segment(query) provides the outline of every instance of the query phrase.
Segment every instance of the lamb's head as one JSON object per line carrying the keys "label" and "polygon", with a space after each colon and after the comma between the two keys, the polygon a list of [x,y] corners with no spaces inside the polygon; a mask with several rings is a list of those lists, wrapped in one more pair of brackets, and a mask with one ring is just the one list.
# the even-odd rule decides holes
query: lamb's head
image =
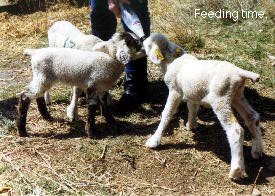
{"label": "lamb's head", "polygon": [[146,39],[143,43],[144,48],[147,55],[152,62],[156,64],[168,64],[175,60],[177,58],[181,56],[185,53],[184,49],[174,43],[169,41],[164,35],[160,34],[152,34],[151,36]]}
{"label": "lamb's head", "polygon": [[138,40],[137,40],[127,32],[123,32],[125,33],[115,33],[110,40],[102,42],[96,44],[93,48],[94,51],[100,51],[106,53],[115,58],[122,63],[125,64],[132,60],[136,53],[137,53],[142,49],[141,45]]}

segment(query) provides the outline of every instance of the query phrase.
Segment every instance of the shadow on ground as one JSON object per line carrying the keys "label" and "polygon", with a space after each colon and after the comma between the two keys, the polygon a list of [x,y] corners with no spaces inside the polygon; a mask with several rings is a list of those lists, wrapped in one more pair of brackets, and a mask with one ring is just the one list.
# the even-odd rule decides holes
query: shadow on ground
{"label": "shadow on ground", "polygon": [[246,98],[247,98],[249,102],[256,111],[260,113],[261,119],[262,122],[271,121],[275,121],[275,99],[270,98],[261,96],[255,89],[245,88],[244,94]]}
{"label": "shadow on ground", "polygon": [[[63,1],[61,0],[20,0],[19,3],[12,5],[0,7],[0,13],[3,12],[7,12],[14,15],[22,15],[31,14],[35,12],[41,11],[46,12],[49,7],[59,3]],[[82,1],[76,0],[69,0],[69,5],[79,7],[87,6],[90,5],[89,0],[80,0]],[[68,2],[64,0],[63,2],[68,3]]]}
{"label": "shadow on ground", "polygon": [[[183,142],[177,143],[170,143],[162,145],[157,149],[161,151],[169,149],[185,149],[194,148],[200,151],[207,151],[207,152],[211,151],[219,157],[220,159],[228,164],[228,167],[230,167],[230,162],[231,158],[230,153],[230,149],[224,133],[220,129],[222,127],[215,125],[203,129],[195,130],[193,138],[197,143],[193,145],[187,144]],[[249,185],[253,184],[260,169],[262,167],[262,171],[259,175],[257,182],[257,184],[263,184],[267,182],[267,177],[275,177],[275,157],[269,155],[263,154],[263,156],[258,160],[253,159],[251,155],[251,146],[244,146],[244,152],[246,172],[248,177],[242,180],[236,181],[236,183],[245,185]]]}
{"label": "shadow on ground", "polygon": [[[152,109],[148,110],[143,107],[140,107],[133,111],[122,114],[114,113],[114,116],[127,116],[133,113],[137,113],[142,114],[145,118],[158,117],[160,116],[165,104],[168,92],[168,90],[163,81],[155,81],[150,83],[149,88],[149,92],[147,97],[145,97],[145,102],[149,104]],[[261,114],[261,122],[271,121],[275,121],[275,100],[267,97],[264,97],[257,93],[257,91],[253,89],[245,88],[245,95],[249,102],[255,110]],[[14,120],[17,102],[17,97],[13,97],[4,100],[0,100],[0,113],[4,117],[10,120]],[[215,115],[211,109],[207,109],[201,108],[198,114],[199,119],[203,121],[214,121],[218,124],[218,121]],[[123,127],[123,122],[119,122],[126,131],[123,131],[123,134],[127,133],[130,134],[136,133],[135,129],[136,130],[141,130],[146,128],[141,126],[132,124],[133,128],[130,123],[124,122],[125,126]],[[179,110],[178,115],[186,121],[188,112],[187,108],[185,103],[182,103]],[[62,100],[57,100],[52,104],[69,104],[69,100],[60,99]],[[76,124],[76,129],[83,129],[84,125],[81,125],[81,122]],[[157,126],[156,124],[154,129],[147,129],[146,133],[150,133],[150,130],[155,130]],[[72,130],[75,124],[72,122]],[[127,130],[129,125],[131,130]],[[218,129],[222,129],[219,125]]]}
{"label": "shadow on ground", "polygon": [[[213,121],[212,125],[200,125],[198,129],[194,133],[193,138],[197,143],[194,145],[190,145],[183,143],[173,143],[173,141],[169,144],[161,145],[157,150],[195,148],[200,151],[212,151],[223,161],[224,161],[230,165],[230,151],[225,134],[217,119],[211,109],[201,109],[198,115],[200,120],[208,122]],[[100,139],[108,137],[117,137],[121,135],[133,135],[144,136],[154,132],[157,127],[159,122],[148,124],[141,124],[138,122],[117,121],[117,125],[109,125],[105,123],[96,123],[97,131],[96,135],[97,139]],[[267,181],[267,177],[275,176],[275,157],[266,155],[264,154],[260,160],[253,160],[250,154],[251,148],[252,147],[244,146],[245,163],[248,176],[248,179],[238,182],[241,184],[252,184],[261,166],[263,170],[257,183],[264,183]],[[142,107],[132,112],[142,114],[146,118],[156,117],[160,116],[166,100],[168,91],[165,85],[162,81],[156,81],[150,84],[150,96],[148,96],[146,102],[150,104],[152,110],[147,110]],[[245,95],[254,109],[261,114],[262,120],[263,122],[274,121],[274,112],[275,100],[267,97],[263,97],[256,92],[258,91],[245,88]],[[63,119],[54,119],[60,123],[67,123],[71,126],[68,131],[63,133],[50,132],[44,133],[32,133],[29,135],[36,137],[48,137],[58,139],[64,139],[80,137],[86,137],[84,121],[69,122]],[[14,120],[14,118],[17,101],[16,96],[8,99],[0,101],[0,112],[6,119]],[[179,117],[187,120],[187,111],[186,104],[182,104],[177,118],[171,122],[170,130],[179,126]],[[58,100],[52,104],[69,103],[65,100]]]}
{"label": "shadow on ground", "polygon": [[[215,153],[221,160],[225,162],[230,166],[230,162],[231,158],[229,145],[225,134],[220,125],[218,123],[208,126],[205,128],[201,128],[195,131],[193,138],[198,143],[193,147],[200,151],[211,151]],[[275,157],[264,154],[263,153],[263,157],[258,160],[253,159],[251,155],[251,146],[244,146],[244,155],[245,159],[246,173],[248,174],[248,178],[237,182],[237,183],[242,184],[248,185],[249,184],[253,184],[256,177],[258,173],[260,167],[263,167],[263,170],[258,181],[259,184],[265,183],[268,180],[265,178],[275,176]]]}
{"label": "shadow on ground", "polygon": [[[156,123],[150,124],[136,124],[125,121],[121,121],[117,120],[115,124],[109,124],[104,122],[96,124],[96,130],[95,130],[93,139],[103,139],[107,137],[118,137],[122,135],[133,135],[142,136],[147,135],[153,131],[157,125]],[[66,123],[70,125],[70,127],[67,132],[42,132],[30,133],[31,138],[32,137],[41,137],[45,138],[62,139],[76,138],[83,137],[87,137],[87,135],[85,131],[85,122],[81,120],[73,122],[71,122],[61,119],[56,119],[53,121],[61,123]]]}
{"label": "shadow on ground", "polygon": [[13,121],[15,117],[16,106],[18,102],[18,99],[15,97],[11,97],[13,98],[9,98],[4,100],[0,100],[0,120],[1,122],[1,118],[5,118],[6,119],[11,120]]}

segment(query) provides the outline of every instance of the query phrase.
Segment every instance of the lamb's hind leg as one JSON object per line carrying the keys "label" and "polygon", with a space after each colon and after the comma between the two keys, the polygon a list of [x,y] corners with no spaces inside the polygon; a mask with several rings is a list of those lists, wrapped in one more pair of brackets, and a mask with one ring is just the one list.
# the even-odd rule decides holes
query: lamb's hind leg
{"label": "lamb's hind leg", "polygon": [[181,100],[181,96],[178,92],[173,90],[174,91],[169,91],[169,93],[165,107],[162,113],[162,115],[160,123],[155,133],[147,140],[146,145],[146,146],[150,148],[154,148],[158,146],[160,143],[163,132],[167,127],[173,115],[176,111],[178,106],[179,106]]}
{"label": "lamb's hind leg", "polygon": [[220,100],[216,99],[215,103],[211,104],[211,105],[219,120],[226,133],[230,145],[231,153],[231,169],[229,175],[229,177],[233,179],[237,179],[242,178],[246,176],[244,163],[243,148],[244,132],[242,128],[237,121],[233,113],[231,107],[229,99],[228,101]]}
{"label": "lamb's hind leg", "polygon": [[38,108],[40,112],[43,117],[49,119],[50,117],[49,113],[48,113],[44,98],[42,99],[44,91],[44,86],[41,82],[40,78],[36,77],[34,77],[29,86],[27,90],[21,93],[18,104],[16,119],[16,123],[19,133],[20,136],[25,137],[27,136],[26,127],[26,122],[27,114],[29,107],[30,104],[33,99],[36,99],[38,106]]}
{"label": "lamb's hind leg", "polygon": [[259,115],[249,104],[241,92],[241,95],[234,98],[232,102],[233,107],[234,107],[244,120],[245,124],[248,128],[252,136],[252,145],[251,154],[254,159],[258,159],[261,155],[262,157],[263,150],[262,135],[260,125],[259,123],[260,119]]}
{"label": "lamb's hind leg", "polygon": [[21,93],[19,98],[17,110],[16,119],[16,124],[19,134],[20,137],[27,137],[28,135],[26,129],[26,122],[27,114],[31,101],[31,100],[28,96],[27,97],[25,92]]}

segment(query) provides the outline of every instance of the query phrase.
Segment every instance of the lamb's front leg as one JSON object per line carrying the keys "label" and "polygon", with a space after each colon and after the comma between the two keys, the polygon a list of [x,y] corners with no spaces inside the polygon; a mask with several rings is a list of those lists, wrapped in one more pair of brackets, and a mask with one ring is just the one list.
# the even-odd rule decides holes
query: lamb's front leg
{"label": "lamb's front leg", "polygon": [[147,141],[145,145],[150,148],[154,148],[158,146],[160,143],[163,132],[167,127],[169,123],[177,109],[178,105],[179,106],[181,99],[181,95],[175,90],[171,90],[173,91],[169,91],[169,93],[165,107],[162,113],[161,121],[156,131]]}
{"label": "lamb's front leg", "polygon": [[70,105],[67,108],[67,116],[70,120],[71,121],[76,120],[78,117],[78,109],[77,105],[78,101],[78,98],[81,92],[81,89],[80,89],[75,86],[74,85],[72,92],[72,96]]}
{"label": "lamb's front leg", "polygon": [[244,162],[243,149],[244,135],[244,131],[241,126],[240,126],[233,113],[231,108],[230,101],[221,101],[217,100],[212,106],[214,111],[216,114],[221,124],[225,130],[229,143],[231,151],[231,167],[229,175],[230,178],[235,180],[238,179],[242,178],[246,176]]}
{"label": "lamb's front leg", "polygon": [[99,93],[99,98],[102,108],[103,115],[105,118],[107,122],[111,124],[115,122],[115,120],[110,110],[109,109],[107,101],[108,103],[108,96],[110,97],[109,93],[105,91],[106,92],[103,92]]}
{"label": "lamb's front leg", "polygon": [[197,118],[197,113],[199,108],[199,104],[195,104],[189,101],[187,102],[188,110],[188,122],[186,124],[186,128],[187,130],[191,130],[197,128],[198,124],[197,126],[196,116]]}
{"label": "lamb's front leg", "polygon": [[43,118],[44,119],[50,121],[53,119],[48,111],[47,107],[46,102],[43,96],[42,97],[38,97],[36,100],[38,108],[38,109],[40,113]]}
{"label": "lamb's front leg", "polygon": [[44,89],[49,90],[45,88],[51,85],[45,85],[45,83],[41,83],[41,79],[42,80],[40,75],[34,75],[32,81],[31,81],[27,90],[21,93],[18,104],[16,119],[16,123],[19,133],[20,137],[24,137],[28,136],[27,132],[26,131],[26,124],[27,114],[31,101],[31,100],[36,99],[39,111],[43,118],[47,120],[51,120],[52,119],[47,109],[43,94],[45,92]]}
{"label": "lamb's front leg", "polygon": [[111,98],[110,93],[109,95],[108,91],[106,91],[98,94],[99,96],[99,100],[102,107],[102,113],[105,118],[105,119],[108,124],[109,129],[110,127],[110,131],[112,134],[116,134],[118,129],[118,125],[115,119],[112,114],[111,110],[110,109],[111,106],[108,106],[108,98]]}
{"label": "lamb's front leg", "polygon": [[98,104],[98,99],[97,94],[95,90],[96,89],[91,88],[87,89],[86,95],[87,97],[88,111],[88,117],[85,128],[87,135],[91,138],[95,136],[95,130],[96,132],[95,123],[95,115]]}

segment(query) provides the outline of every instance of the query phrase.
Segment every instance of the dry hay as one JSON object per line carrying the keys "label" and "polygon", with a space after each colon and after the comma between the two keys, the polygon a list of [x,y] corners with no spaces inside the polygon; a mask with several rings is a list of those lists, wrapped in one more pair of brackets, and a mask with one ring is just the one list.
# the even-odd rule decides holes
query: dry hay
{"label": "dry hay", "polygon": [[[49,108],[55,122],[46,122],[40,117],[35,104],[31,104],[27,126],[32,138],[18,138],[15,128],[11,134],[0,139],[0,194],[21,195],[36,193],[51,195],[167,195],[246,195],[250,194],[255,179],[260,167],[264,168],[260,174],[256,187],[262,194],[274,195],[274,161],[275,125],[273,120],[274,116],[274,90],[260,82],[252,87],[258,91],[247,89],[246,96],[255,109],[261,113],[263,127],[267,130],[264,137],[266,148],[266,154],[262,161],[251,160],[250,151],[251,141],[245,141],[244,149],[246,165],[248,169],[249,179],[240,183],[231,182],[227,176],[230,164],[230,152],[225,135],[214,114],[209,110],[201,110],[199,116],[200,128],[195,131],[186,131],[184,126],[187,116],[186,106],[182,106],[181,111],[171,125],[173,133],[165,136],[159,149],[155,151],[147,149],[143,145],[150,134],[154,132],[159,122],[161,112],[167,96],[167,90],[161,80],[160,69],[156,66],[149,64],[150,94],[146,103],[137,110],[123,115],[115,114],[118,124],[117,133],[111,126],[107,126],[104,119],[98,111],[96,121],[100,139],[94,140],[87,139],[84,132],[84,124],[87,116],[85,102],[79,108],[80,120],[71,124],[66,118],[65,113],[70,93],[70,89],[63,86],[57,86],[52,89],[53,103]],[[90,32],[89,7],[71,7],[65,3],[59,3],[48,7],[47,12],[37,12],[20,16],[7,13],[0,13],[0,20],[1,24],[0,41],[1,71],[5,73],[11,72],[11,77],[4,78],[0,83],[3,87],[0,92],[0,112],[4,112],[2,108],[14,109],[16,93],[20,92],[31,76],[28,59],[24,59],[21,55],[23,49],[27,47],[41,47],[47,45],[46,32],[54,21],[65,19],[73,22],[77,27],[86,32]],[[215,58],[219,55],[225,55],[223,48],[227,48],[229,44],[212,38],[221,34],[223,28],[212,29],[206,24],[196,21],[189,16],[194,6],[194,1],[178,1],[185,4],[181,6],[171,0],[165,2],[157,0],[149,1],[152,19],[152,32],[164,32],[168,37],[203,58]],[[119,99],[123,91],[121,80],[111,92],[115,99]],[[247,56],[243,55],[238,60],[251,61]],[[249,139],[247,132],[245,139]],[[207,37],[208,33],[212,35]]]}
{"label": "dry hay", "polygon": [[21,15],[17,15],[5,12],[1,13],[0,14],[1,29],[0,34],[0,48],[1,66],[14,67],[23,66],[18,63],[17,57],[20,56],[21,57],[20,62],[25,61],[22,58],[22,53],[24,48],[30,47],[47,46],[47,42],[46,38],[48,29],[55,21],[62,20],[74,21],[74,24],[79,27],[82,31],[89,32],[90,24],[88,15],[90,8],[88,7],[77,8],[64,3],[60,3],[49,7],[46,12],[39,11],[31,14]]}

